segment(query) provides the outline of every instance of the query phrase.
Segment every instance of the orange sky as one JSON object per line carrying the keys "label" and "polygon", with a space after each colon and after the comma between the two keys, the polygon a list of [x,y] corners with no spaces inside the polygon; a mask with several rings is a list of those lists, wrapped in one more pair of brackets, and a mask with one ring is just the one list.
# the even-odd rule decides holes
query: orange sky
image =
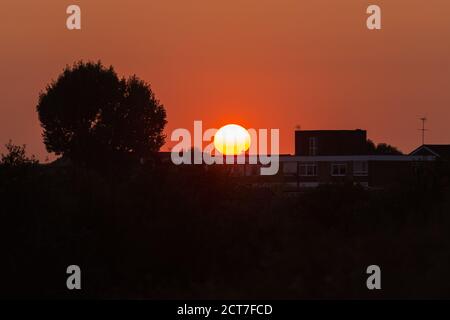
{"label": "orange sky", "polygon": [[[371,0],[126,0],[65,1],[59,0],[4,0],[1,5],[0,35],[1,47],[0,71],[0,143],[5,144],[10,139],[19,144],[26,143],[30,152],[44,160],[46,153],[35,108],[39,91],[62,71],[63,67],[79,59],[98,60],[114,65],[120,75],[136,74],[151,84],[153,89],[168,111],[167,133],[178,127],[191,128],[194,120],[203,120],[206,127],[216,127],[231,122],[254,128],[280,128],[281,152],[290,153],[294,151],[293,132],[297,124],[303,129],[367,129],[369,137],[378,142],[388,142],[408,152],[420,143],[418,116],[426,115],[429,119],[428,143],[450,143],[450,2],[446,0]],[[366,9],[369,4],[377,4],[383,9],[383,31],[370,31],[365,27]],[[82,8],[82,31],[66,30],[66,6],[77,3]]]}

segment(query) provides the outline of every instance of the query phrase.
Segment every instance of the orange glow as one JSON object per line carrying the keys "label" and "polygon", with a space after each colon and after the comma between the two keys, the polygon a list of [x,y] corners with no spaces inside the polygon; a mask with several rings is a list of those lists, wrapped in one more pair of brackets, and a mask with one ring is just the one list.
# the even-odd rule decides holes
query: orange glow
{"label": "orange glow", "polygon": [[219,129],[214,137],[214,145],[217,151],[225,155],[238,155],[243,153],[249,149],[251,141],[249,132],[241,126],[234,124],[226,125]]}
{"label": "orange glow", "polygon": [[[125,3],[110,0],[72,1],[80,6],[82,30],[76,31],[66,29],[66,9],[71,1],[42,0],[38,1],[1,1],[2,13],[0,30],[1,48],[0,71],[0,153],[6,152],[3,146],[10,138],[16,145],[26,144],[29,152],[43,161],[49,156],[42,140],[42,131],[36,111],[38,93],[68,65],[80,59],[94,61],[101,60],[107,66],[112,64],[120,77],[135,74],[150,84],[156,96],[166,108],[168,122],[164,132],[169,137],[176,128],[190,128],[194,120],[202,120],[204,128],[220,128],[223,124],[237,123],[247,128],[280,128],[280,153],[293,154],[295,149],[294,131],[297,126],[305,130],[324,129],[366,129],[370,139],[395,145],[405,152],[413,151],[421,142],[418,117],[424,115],[429,117],[427,139],[429,143],[449,143],[450,93],[448,89],[448,71],[450,67],[450,42],[441,40],[450,38],[450,1],[434,0],[423,1],[411,0],[382,0],[372,1],[382,8],[383,29],[378,32],[369,31],[365,25],[367,1],[352,0],[344,1],[319,0],[315,1],[281,0],[212,1],[208,0],[184,1],[129,1]],[[170,151],[176,142],[167,139],[162,151]]]}

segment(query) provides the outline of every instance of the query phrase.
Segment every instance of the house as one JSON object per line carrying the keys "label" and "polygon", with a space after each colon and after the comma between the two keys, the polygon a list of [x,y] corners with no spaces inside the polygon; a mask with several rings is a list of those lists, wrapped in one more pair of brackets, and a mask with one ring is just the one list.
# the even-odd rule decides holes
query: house
{"label": "house", "polygon": [[299,130],[295,131],[295,156],[327,156],[364,154],[368,154],[367,138],[367,134],[365,130],[358,129],[356,130],[315,130],[311,131]]}
{"label": "house", "polygon": [[[295,132],[295,155],[280,155],[280,169],[277,175],[273,177],[260,177],[257,183],[270,184],[278,184],[288,189],[298,189],[318,186],[322,184],[338,184],[349,183],[358,184],[368,188],[383,188],[414,176],[418,163],[434,161],[438,155],[434,154],[417,155],[413,154],[408,155],[398,154],[376,154],[370,149],[365,130],[358,129],[354,130],[318,130],[308,131],[300,130]],[[238,173],[243,176],[250,176],[254,174],[254,165],[246,164],[240,166]]]}
{"label": "house", "polygon": [[434,156],[441,160],[450,160],[450,145],[438,144],[424,144],[411,152],[410,155],[413,156]]}
{"label": "house", "polygon": [[281,157],[282,173],[289,185],[297,188],[306,187],[313,187],[323,184],[350,183],[359,184],[365,187],[382,188],[400,181],[413,175],[418,162],[433,161],[436,157],[435,153],[422,156],[415,155],[381,154],[375,154],[370,150],[365,130],[357,129],[355,130],[333,130],[295,131],[295,156]]}
{"label": "house", "polygon": [[[301,130],[295,131],[295,155],[279,155],[279,172],[273,176],[264,176],[260,174],[260,168],[265,165],[258,162],[254,164],[249,160],[250,156],[246,155],[246,161],[241,164],[228,164],[224,166],[235,177],[245,182],[257,185],[279,186],[286,190],[297,190],[327,184],[342,184],[347,183],[360,185],[369,188],[383,188],[415,177],[419,167],[431,163],[438,158],[449,156],[450,146],[439,146],[425,145],[417,149],[408,155],[400,154],[377,154],[367,139],[367,131],[360,129],[354,130]],[[169,153],[164,156],[166,162],[169,161]]]}

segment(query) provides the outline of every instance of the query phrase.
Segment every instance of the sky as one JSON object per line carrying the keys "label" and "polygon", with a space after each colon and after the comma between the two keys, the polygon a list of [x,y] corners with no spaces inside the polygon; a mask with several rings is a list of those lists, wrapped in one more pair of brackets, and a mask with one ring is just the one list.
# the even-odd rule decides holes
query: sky
{"label": "sky", "polygon": [[[248,128],[280,128],[280,152],[294,153],[294,131],[297,126],[305,130],[328,129],[366,129],[371,140],[393,144],[406,153],[421,144],[419,116],[428,116],[426,143],[450,143],[450,2],[446,0],[340,0],[98,0],[92,1],[36,0],[3,0],[0,6],[0,145],[11,139],[17,144],[26,144],[29,152],[44,160],[47,156],[36,111],[38,95],[65,67],[78,60],[100,60],[107,65],[113,65],[121,77],[135,74],[150,84],[157,97],[166,108],[168,116],[167,135],[177,128],[193,129],[193,120],[202,120],[204,128],[217,128],[229,123],[236,123]],[[82,30],[70,31],[66,28],[66,9],[71,3],[81,7]],[[368,30],[366,26],[366,9],[371,4],[378,4],[382,11],[382,30]],[[166,150],[175,143],[168,143],[161,150]]]}

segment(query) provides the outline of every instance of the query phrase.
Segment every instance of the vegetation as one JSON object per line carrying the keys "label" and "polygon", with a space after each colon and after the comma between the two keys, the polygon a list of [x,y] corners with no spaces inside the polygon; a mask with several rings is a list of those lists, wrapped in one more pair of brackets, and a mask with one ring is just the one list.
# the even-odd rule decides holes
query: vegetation
{"label": "vegetation", "polygon": [[19,146],[13,144],[11,140],[5,145],[7,152],[6,154],[1,153],[0,166],[7,167],[18,167],[30,165],[37,164],[38,162],[34,155],[29,158],[26,154],[26,145]]}
{"label": "vegetation", "polygon": [[[450,242],[450,172],[448,162],[436,162],[436,167],[417,169],[417,175],[391,189],[370,191],[351,185],[325,186],[301,193],[289,194],[276,189],[249,186],[230,177],[219,167],[206,171],[197,166],[178,167],[166,166],[156,161],[139,161],[150,159],[164,142],[165,111],[147,84],[136,78],[119,79],[113,69],[97,63],[80,62],[69,68],[41,94],[37,108],[44,131],[44,141],[48,150],[71,160],[47,165],[38,165],[34,159],[26,156],[25,148],[8,143],[6,155],[2,155],[0,169],[0,250],[2,254],[0,297],[79,298],[198,298],[273,298],[450,298],[449,252]],[[380,265],[382,272],[382,290],[374,292],[366,289],[366,267],[373,264]],[[74,263],[82,269],[82,290],[75,292],[66,289],[66,268]],[[374,154],[397,154],[395,147],[372,144]]]}
{"label": "vegetation", "polygon": [[[176,170],[165,167],[139,169],[127,178],[112,181],[88,169],[75,166],[63,168],[40,166],[26,172],[3,168],[0,172],[1,226],[0,238],[2,257],[3,278],[0,294],[7,297],[16,296],[107,298],[410,298],[426,297],[449,298],[450,285],[448,250],[450,246],[450,193],[447,166],[443,164],[437,173],[427,175],[428,179],[417,179],[395,189],[380,191],[368,191],[352,186],[328,186],[294,195],[263,188],[255,188],[236,183],[222,171],[206,171],[193,167]],[[82,268],[83,290],[70,293],[65,287],[65,269],[73,263]],[[367,265],[381,265],[383,291],[369,292],[365,286]]]}
{"label": "vegetation", "polygon": [[57,155],[62,155],[84,166],[97,167],[103,168],[111,163],[119,166],[133,162],[152,159],[153,155],[164,143],[163,129],[166,123],[166,113],[164,108],[156,98],[149,85],[134,76],[127,79],[119,79],[112,66],[107,68],[100,63],[85,62],[80,61],[65,69],[56,81],[52,82],[40,96],[37,109],[43,129],[44,142],[49,152],[53,152]]}
{"label": "vegetation", "polygon": [[375,144],[372,140],[368,139],[367,141],[367,145],[369,153],[379,155],[402,155],[403,153],[395,147],[388,144],[384,143]]}

